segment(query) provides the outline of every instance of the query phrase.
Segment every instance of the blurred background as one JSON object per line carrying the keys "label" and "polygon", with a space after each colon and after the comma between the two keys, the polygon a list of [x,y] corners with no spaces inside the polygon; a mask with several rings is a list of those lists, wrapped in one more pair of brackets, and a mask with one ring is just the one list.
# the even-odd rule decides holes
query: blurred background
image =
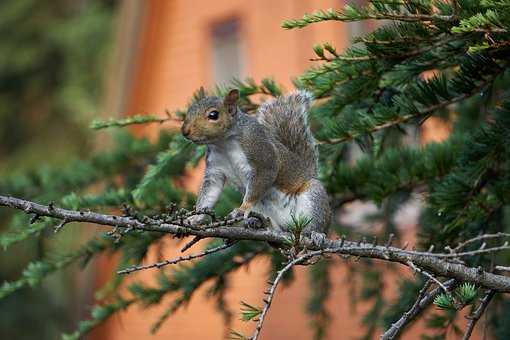
{"label": "blurred background", "polygon": [[[26,0],[2,0],[0,6],[0,175],[43,167],[47,164],[64,164],[70,156],[84,157],[108,144],[108,138],[88,129],[93,118],[149,113],[164,116],[166,110],[172,111],[184,107],[195,90],[202,85],[211,89],[217,84],[226,84],[233,78],[252,77],[257,81],[269,75],[288,90],[292,90],[292,79],[314,64],[312,46],[319,42],[329,42],[341,52],[352,38],[371,29],[372,23],[324,23],[300,30],[286,31],[279,26],[284,19],[296,18],[314,10],[341,7],[346,2],[334,0],[259,0],[255,1],[227,0],[206,1],[168,0],[58,0],[48,1]],[[79,320],[86,318],[93,300],[93,291],[113,274],[112,259],[103,258],[80,272],[75,266],[52,276],[41,289],[24,289],[0,302],[0,339],[56,339],[62,331],[71,332]],[[162,310],[152,309],[145,311],[134,308],[111,320],[90,335],[92,340],[129,339],[220,339],[224,334],[221,317],[204,297],[197,295],[192,304],[170,319],[155,336],[149,334],[150,324]],[[264,330],[268,339],[308,339],[312,336],[304,309],[307,277],[298,269],[295,283],[277,296]],[[331,273],[334,285],[328,307],[332,315],[330,338],[351,339],[364,333],[361,319],[363,304],[353,307],[349,302],[349,289],[342,289],[349,279],[347,266],[338,266]],[[46,247],[72,247],[79,243],[85,231],[77,230],[44,242],[40,238],[19,244],[0,255],[0,280],[14,280],[29,261],[40,257]],[[236,273],[227,301],[236,309],[241,299],[245,301],[259,299],[264,289],[267,266],[263,263],[254,263],[248,272]],[[417,138],[420,143],[444,138],[449,129],[430,118]],[[411,239],[416,207],[408,207],[396,223]],[[361,213],[376,208],[353,203],[342,216],[354,225]],[[131,130],[135,135],[155,137],[160,126],[151,125]],[[201,169],[185,178],[184,185],[191,190],[197,190]],[[385,285],[375,288],[390,292],[396,286],[391,280],[402,273],[393,272],[387,276]],[[247,328],[234,317],[234,329]],[[152,273],[141,273],[141,278],[152,279]]]}

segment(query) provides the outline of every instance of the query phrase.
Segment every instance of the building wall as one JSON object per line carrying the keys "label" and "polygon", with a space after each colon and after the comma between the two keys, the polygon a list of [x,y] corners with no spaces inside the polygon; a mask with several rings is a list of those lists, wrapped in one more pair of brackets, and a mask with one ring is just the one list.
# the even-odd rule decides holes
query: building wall
{"label": "building wall", "polygon": [[202,85],[212,87],[214,83],[212,71],[211,31],[214,24],[236,17],[240,23],[245,69],[244,73],[258,80],[271,75],[289,89],[292,79],[312,64],[307,60],[313,56],[311,48],[314,42],[330,41],[341,49],[345,46],[345,33],[341,24],[326,23],[297,31],[283,30],[280,26],[284,19],[299,17],[305,12],[320,8],[334,7],[339,1],[325,1],[259,0],[250,2],[238,0],[195,1],[177,0],[152,0],[147,2],[144,18],[136,74],[132,84],[131,95],[127,102],[127,111],[134,113],[146,112],[161,113],[166,109],[170,110],[185,106],[192,92]]}
{"label": "building wall", "polygon": [[[138,28],[139,34],[131,37],[138,43],[129,45],[135,47],[130,76],[120,78],[129,80],[129,84],[121,84],[127,91],[122,95],[123,101],[122,110],[125,114],[148,113],[164,115],[165,110],[174,110],[185,106],[193,92],[202,85],[211,88],[214,84],[212,65],[212,27],[217,23],[234,18],[239,20],[243,60],[243,73],[257,80],[271,76],[288,89],[292,89],[291,80],[313,64],[309,59],[313,57],[312,45],[316,43],[331,42],[339,51],[346,47],[350,33],[349,25],[339,23],[323,23],[300,30],[285,31],[280,26],[284,19],[301,17],[305,12],[342,6],[342,1],[324,0],[262,0],[252,1],[230,0],[201,1],[177,0],[145,0],[142,6],[133,6],[140,15],[130,17],[141,17]],[[205,287],[193,298],[193,302],[172,316],[154,337],[149,334],[150,327],[171,303],[171,299],[164,300],[160,307],[145,310],[135,307],[114,318],[92,335],[94,340],[148,339],[222,339],[225,335],[221,315],[215,310],[214,303],[204,298]],[[307,276],[304,268],[298,268],[294,285],[284,289],[279,289],[273,304],[262,334],[262,339],[311,339],[312,335],[307,317],[304,311],[307,294]],[[328,304],[333,320],[329,334],[330,339],[352,339],[362,334],[360,316],[366,305],[353,310],[349,302],[348,276],[345,265],[336,265],[331,275],[333,288]],[[263,259],[251,264],[247,271],[243,270],[234,274],[227,300],[235,313],[232,327],[249,335],[254,325],[240,322],[238,313],[241,299],[253,305],[261,305],[268,267],[268,263]],[[203,167],[198,171],[189,174],[185,184],[191,190],[196,191]],[[178,254],[175,242],[168,239],[163,248],[164,258],[170,258]],[[152,281],[155,271],[145,271],[135,276],[137,280]],[[155,136],[159,127],[150,126],[136,131],[136,133]],[[103,280],[114,271],[107,263],[102,263]],[[391,296],[395,275],[390,275],[385,288]],[[146,262],[156,261],[156,249]]]}

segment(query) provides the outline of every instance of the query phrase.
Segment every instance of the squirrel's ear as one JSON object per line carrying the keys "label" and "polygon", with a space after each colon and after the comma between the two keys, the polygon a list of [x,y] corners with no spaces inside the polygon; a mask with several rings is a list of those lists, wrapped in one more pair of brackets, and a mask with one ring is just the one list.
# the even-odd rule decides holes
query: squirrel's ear
{"label": "squirrel's ear", "polygon": [[206,97],[206,92],[203,86],[201,86],[193,95],[193,99],[194,101],[198,101]]}
{"label": "squirrel's ear", "polygon": [[233,89],[228,92],[224,99],[224,104],[227,106],[235,105],[237,102],[239,98],[239,90],[237,89]]}

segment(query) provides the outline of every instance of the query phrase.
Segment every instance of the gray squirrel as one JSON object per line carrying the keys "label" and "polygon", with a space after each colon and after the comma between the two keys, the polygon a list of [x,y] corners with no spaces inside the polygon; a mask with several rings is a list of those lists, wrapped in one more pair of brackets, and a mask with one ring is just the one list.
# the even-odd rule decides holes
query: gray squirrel
{"label": "gray squirrel", "polygon": [[[239,92],[236,88],[230,91],[223,100],[215,96],[206,96],[202,88],[196,99],[189,108],[181,129],[183,136],[197,144],[207,144],[205,173],[196,204],[197,210],[213,208],[219,197],[226,182],[238,189],[243,195],[242,205],[231,212],[230,217],[248,217],[251,211],[258,213],[270,219],[272,226],[282,229],[292,222],[292,217],[306,216],[310,221],[302,232],[316,242],[323,240],[330,224],[331,212],[327,194],[321,182],[317,179],[318,159],[313,136],[308,125],[307,114],[313,98],[309,92],[299,91],[264,102],[258,109],[255,116],[244,113],[238,106]],[[189,222],[195,224],[203,222],[204,215],[197,215],[190,218]]]}

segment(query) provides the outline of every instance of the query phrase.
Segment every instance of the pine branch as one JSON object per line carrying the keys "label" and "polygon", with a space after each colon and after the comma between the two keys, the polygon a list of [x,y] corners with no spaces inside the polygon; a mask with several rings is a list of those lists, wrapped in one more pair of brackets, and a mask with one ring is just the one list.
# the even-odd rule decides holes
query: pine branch
{"label": "pine branch", "polygon": [[337,144],[352,140],[366,134],[371,134],[393,126],[408,122],[409,120],[428,115],[437,110],[466,99],[477,93],[487,85],[494,77],[489,77],[491,78],[484,81],[469,92],[457,96],[434,105],[432,105],[423,110],[402,116],[373,127],[362,133],[352,134],[348,136],[340,138],[323,140],[318,141],[317,144]]}
{"label": "pine branch", "polygon": [[336,21],[358,21],[371,19],[372,20],[390,20],[408,22],[440,21],[447,22],[452,22],[458,19],[453,15],[427,14],[400,13],[398,12],[394,13],[378,11],[368,7],[360,9],[347,5],[346,5],[343,11],[337,11],[332,9],[326,10],[320,10],[310,14],[305,14],[302,19],[292,20],[287,20],[283,22],[282,27],[286,29],[303,28],[313,23],[335,20]]}
{"label": "pine branch", "polygon": [[74,263],[81,260],[85,263],[94,255],[102,252],[110,246],[111,241],[107,239],[93,238],[86,243],[76,251],[65,255],[61,255],[54,259],[45,259],[29,263],[23,272],[20,278],[14,281],[4,281],[0,288],[0,299],[20,289],[28,287],[33,287],[38,285],[48,276],[56,271],[61,270]]}
{"label": "pine branch", "polygon": [[480,241],[488,239],[501,238],[510,237],[510,233],[506,233],[498,232],[500,233],[490,234],[483,234],[467,240],[459,243],[453,250],[455,252],[467,246],[468,245],[478,241]]}
{"label": "pine branch", "polygon": [[[427,289],[429,288],[432,283],[432,280],[428,280],[427,282],[420,291],[417,299],[411,308],[406,312],[402,316],[397,322],[393,323],[389,329],[381,336],[381,340],[391,340],[397,338],[404,329],[420,314],[433,302],[435,298],[443,289],[441,286],[427,293]],[[450,289],[454,287],[456,281],[453,279],[451,279],[441,284],[448,289]]]}
{"label": "pine branch", "polygon": [[443,285],[441,281],[440,281],[431,274],[424,270],[418,267],[412,262],[408,262],[408,265],[414,270],[412,271],[418,272],[422,274],[428,278],[428,280],[430,280],[434,282],[447,294],[449,294],[448,288],[444,285]]}
{"label": "pine branch", "polygon": [[340,162],[328,164],[332,171],[327,174],[327,184],[331,191],[341,193],[337,196],[333,196],[332,201],[333,208],[337,208],[346,203],[356,200],[370,200],[381,204],[385,199],[398,192],[407,191],[422,192],[427,184],[441,179],[446,176],[456,163],[456,155],[464,139],[451,138],[449,141],[441,143],[432,143],[420,148],[413,147],[391,148],[386,148],[385,152],[378,158],[370,157],[359,158],[354,166]]}
{"label": "pine branch", "polygon": [[248,266],[250,262],[261,254],[267,247],[263,244],[248,242],[236,242],[236,244],[229,248],[222,251],[211,254],[185,266],[180,266],[172,268],[171,275],[167,275],[160,272],[156,286],[150,286],[145,283],[139,282],[133,284],[129,286],[129,291],[137,300],[137,304],[147,307],[159,304],[169,295],[175,296],[175,298],[160,316],[152,327],[152,331],[156,331],[159,326],[171,315],[182,307],[189,303],[198,290],[207,283],[218,279],[218,277],[224,277],[241,268]]}
{"label": "pine branch", "polygon": [[474,32],[487,33],[507,33],[508,31],[508,30],[501,28],[478,28],[470,30]]}
{"label": "pine branch", "polygon": [[416,56],[430,51],[438,47],[449,43],[458,38],[455,37],[451,37],[447,38],[439,39],[432,43],[427,44],[418,48],[408,51],[400,51],[391,53],[383,54],[385,53],[377,54],[370,54],[359,56],[353,56],[335,55],[332,57],[328,57],[323,54],[323,51],[320,50],[320,45],[313,50],[320,56],[317,58],[310,58],[309,61],[324,61],[331,62],[335,60],[350,62],[355,62],[375,60],[388,59],[404,59]]}
{"label": "pine branch", "polygon": [[196,254],[192,254],[175,258],[175,259],[158,262],[153,264],[136,266],[131,267],[118,271],[117,274],[129,274],[133,272],[147,269],[156,268],[161,268],[165,266],[191,260],[209,255],[210,254],[223,250],[233,245],[235,243],[226,243],[216,247],[205,250]]}
{"label": "pine branch", "polygon": [[114,302],[108,304],[102,305],[97,305],[92,309],[91,314],[91,319],[80,322],[76,331],[70,334],[63,334],[62,337],[63,340],[77,340],[81,339],[94,328],[100,324],[108,319],[116,313],[127,308],[137,301],[134,299],[125,299],[120,297],[116,297]]}
{"label": "pine branch", "polygon": [[295,265],[303,263],[307,260],[313,257],[322,255],[326,253],[336,252],[332,249],[323,249],[325,250],[314,251],[298,257],[288,262],[283,268],[278,271],[274,281],[271,284],[269,289],[266,293],[266,297],[264,301],[264,306],[258,320],[255,331],[250,340],[258,340],[264,321],[273,299],[276,292],[276,288],[281,281],[285,274],[287,272]]}
{"label": "pine branch", "polygon": [[[320,245],[306,237],[302,237],[301,244],[308,249],[315,250],[333,252],[337,254],[376,259],[384,261],[399,263],[409,267],[409,263],[424,269],[433,275],[456,279],[463,282],[469,282],[499,292],[510,292],[510,278],[503,275],[498,275],[486,271],[481,267],[476,268],[467,266],[461,263],[447,261],[448,257],[454,259],[460,256],[472,256],[484,253],[491,253],[510,249],[507,245],[461,253],[451,254],[411,251],[393,247],[389,241],[385,246],[379,246],[372,243],[325,239]],[[205,237],[223,238],[233,240],[242,240],[265,241],[277,245],[285,246],[292,242],[292,234],[274,229],[260,229],[254,230],[245,228],[243,223],[237,223],[227,227],[222,226],[213,228],[198,228],[184,224],[168,223],[147,217],[141,222],[132,218],[88,212],[81,212],[47,206],[11,197],[0,196],[0,206],[5,206],[21,210],[28,214],[33,214],[41,217],[46,216],[65,220],[69,222],[86,222],[132,230],[152,231],[177,235],[192,235]]]}
{"label": "pine branch", "polygon": [[168,176],[174,175],[181,171],[185,164],[190,153],[189,147],[193,147],[193,144],[185,139],[182,135],[179,135],[171,142],[168,149],[161,152],[157,155],[157,162],[149,166],[145,174],[135,190],[133,190],[132,194],[135,200],[140,201],[146,201],[144,199],[154,186],[157,185],[159,180]]}
{"label": "pine branch", "polygon": [[131,115],[127,117],[119,119],[111,118],[104,120],[93,120],[91,124],[90,123],[90,128],[98,130],[113,127],[123,127],[133,125],[145,124],[150,123],[157,123],[162,124],[169,121],[182,122],[182,120],[174,116],[167,110],[165,112],[167,117],[163,118],[153,115],[143,114]]}
{"label": "pine branch", "polygon": [[479,305],[472,315],[468,316],[469,320],[466,330],[466,331],[463,337],[463,340],[468,340],[471,336],[475,326],[477,322],[485,311],[494,295],[495,295],[495,291],[489,290],[484,296],[481,300]]}

